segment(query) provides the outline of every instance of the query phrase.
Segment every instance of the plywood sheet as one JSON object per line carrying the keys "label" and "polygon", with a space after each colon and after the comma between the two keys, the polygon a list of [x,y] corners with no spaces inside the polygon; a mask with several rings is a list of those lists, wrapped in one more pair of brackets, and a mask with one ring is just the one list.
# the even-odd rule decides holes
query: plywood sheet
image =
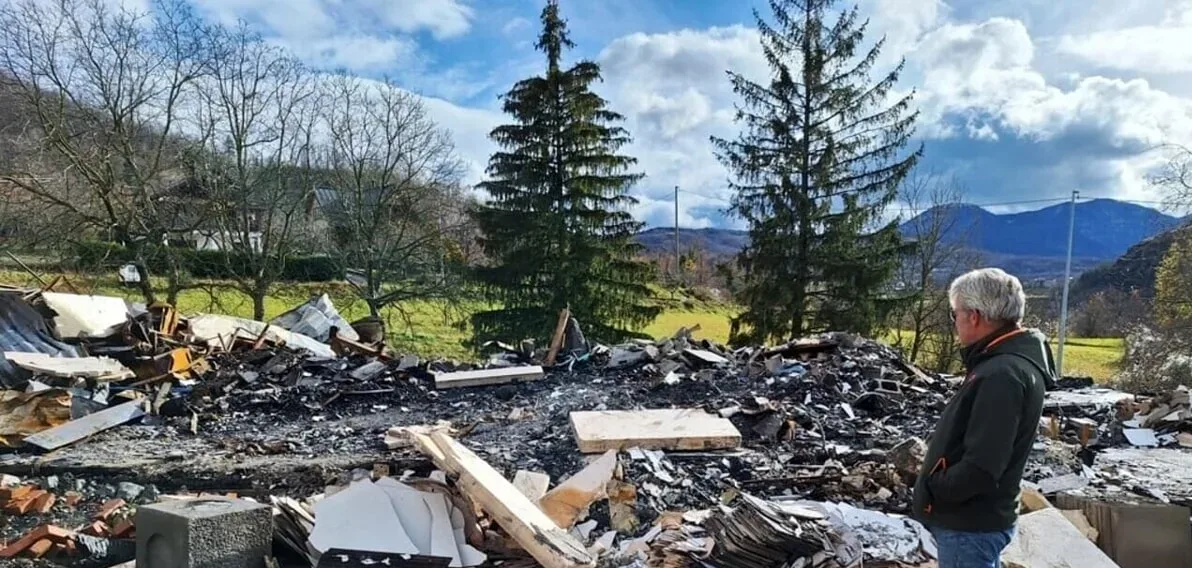
{"label": "plywood sheet", "polygon": [[517,367],[489,369],[448,373],[434,373],[436,389],[471,387],[523,382],[540,380],[545,375],[541,366]]}
{"label": "plywood sheet", "polygon": [[610,450],[624,450],[634,447],[646,449],[681,450],[701,450],[734,448],[740,445],[741,435],[729,420],[709,414],[700,409],[663,409],[659,410],[617,411],[593,411],[573,412],[569,415],[580,451],[586,453],[598,453]]}

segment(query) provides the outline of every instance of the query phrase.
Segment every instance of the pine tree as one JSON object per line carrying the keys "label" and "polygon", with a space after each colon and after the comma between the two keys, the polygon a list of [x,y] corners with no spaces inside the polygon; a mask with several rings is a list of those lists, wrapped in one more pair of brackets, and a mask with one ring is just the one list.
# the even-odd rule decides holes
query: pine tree
{"label": "pine tree", "polygon": [[739,319],[744,328],[734,342],[780,340],[813,332],[831,329],[870,333],[897,303],[887,288],[906,249],[901,241],[896,220],[881,224],[883,211],[896,197],[899,185],[915,165],[923,149],[905,152],[918,114],[910,109],[912,94],[890,101],[903,63],[874,81],[869,77],[885,40],[879,41],[858,58],[867,23],[858,21],[857,8],[840,12],[831,9],[836,0],[771,0],[773,26],[755,11],[763,51],[771,71],[768,83],[756,83],[737,73],[727,72],[740,101],[736,118],[742,132],[736,140],[712,139],[720,159],[733,174],[730,184],[735,193],[730,210],[748,224],[751,241],[738,258],[743,277],[739,298],[746,310]]}
{"label": "pine tree", "polygon": [[632,171],[637,160],[617,152],[632,140],[626,130],[616,125],[623,117],[607,109],[607,102],[590,89],[601,78],[598,64],[583,60],[564,70],[561,57],[572,46],[556,0],[549,0],[541,15],[543,29],[535,46],[547,56],[546,74],[521,80],[503,98],[503,107],[514,123],[495,128],[489,136],[502,148],[491,156],[487,171],[489,179],[480,185],[492,198],[474,213],[482,233],[481,244],[491,264],[477,270],[478,282],[498,308],[474,315],[475,340],[545,338],[553,331],[560,309],[569,306],[589,337],[609,341],[629,335],[628,330],[647,324],[659,311],[646,303],[654,275],[650,265],[636,258],[640,248],[633,239],[641,227],[626,210],[637,202],[626,191],[643,176]]}

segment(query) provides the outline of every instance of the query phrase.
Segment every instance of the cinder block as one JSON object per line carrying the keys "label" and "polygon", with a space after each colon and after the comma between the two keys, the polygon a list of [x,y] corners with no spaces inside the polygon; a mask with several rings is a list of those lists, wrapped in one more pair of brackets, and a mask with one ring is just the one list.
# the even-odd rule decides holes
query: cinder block
{"label": "cinder block", "polygon": [[214,497],[206,497],[192,500],[170,501],[139,508],[136,517],[136,568],[261,568],[265,566],[265,556],[270,554],[273,532],[272,516],[270,507],[248,501]]}

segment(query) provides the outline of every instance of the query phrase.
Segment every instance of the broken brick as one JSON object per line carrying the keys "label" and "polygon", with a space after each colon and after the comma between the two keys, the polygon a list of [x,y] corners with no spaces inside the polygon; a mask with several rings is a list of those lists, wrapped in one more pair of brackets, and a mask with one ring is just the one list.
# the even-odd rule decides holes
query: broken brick
{"label": "broken brick", "polygon": [[34,558],[40,558],[46,554],[55,544],[49,539],[43,539],[36,542],[27,549],[27,556]]}
{"label": "broken brick", "polygon": [[95,521],[82,530],[81,532],[90,536],[103,537],[105,538],[109,536],[111,531],[106,523],[102,521]]}
{"label": "broken brick", "polygon": [[134,522],[130,519],[125,519],[115,526],[110,532],[110,537],[122,539],[132,537],[135,527]]}
{"label": "broken brick", "polygon": [[8,487],[0,489],[0,502],[8,502],[21,500],[26,496],[36,489],[36,487],[29,485],[21,485],[23,486]]}
{"label": "broken brick", "polygon": [[73,508],[82,500],[83,496],[80,492],[71,491],[64,494],[64,503],[69,507]]}
{"label": "broken brick", "polygon": [[52,493],[46,492],[34,499],[29,510],[42,514],[49,513],[58,498]]}
{"label": "broken brick", "polygon": [[36,500],[48,493],[41,490],[34,490],[26,493],[22,498],[8,501],[4,508],[4,512],[14,515],[24,515],[32,509]]}
{"label": "broken brick", "polygon": [[13,558],[32,546],[37,542],[43,539],[48,539],[54,542],[64,541],[72,536],[72,532],[53,525],[43,525],[30,532],[0,551],[0,558]]}
{"label": "broken brick", "polygon": [[102,506],[94,518],[107,521],[115,511],[126,506],[126,502],[122,499],[117,498],[106,501]]}

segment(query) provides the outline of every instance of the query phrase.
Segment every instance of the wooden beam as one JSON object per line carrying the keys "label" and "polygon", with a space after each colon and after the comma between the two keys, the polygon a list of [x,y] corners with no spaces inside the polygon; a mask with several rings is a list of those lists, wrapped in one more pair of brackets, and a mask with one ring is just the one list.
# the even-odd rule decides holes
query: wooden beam
{"label": "wooden beam", "polygon": [[544,362],[545,366],[553,366],[561,349],[567,324],[570,318],[570,313],[569,308],[563,308],[560,313],[556,328],[552,339],[548,353]]}
{"label": "wooden beam", "polygon": [[458,477],[457,487],[492,517],[502,529],[506,532],[538,562],[546,568],[563,568],[592,567],[596,563],[583,544],[567,532],[557,527],[549,517],[498,472],[467,448],[440,431],[427,435],[414,434],[414,439],[424,453],[429,454],[438,466]]}
{"label": "wooden beam", "polygon": [[448,373],[434,373],[435,385],[437,389],[483,386],[534,381],[543,379],[544,373],[542,366],[525,366],[522,367],[499,368]]}
{"label": "wooden beam", "polygon": [[741,435],[729,420],[709,414],[700,409],[662,409],[656,410],[622,411],[595,411],[571,412],[570,418],[579,449],[584,453],[599,453],[611,450],[625,450],[635,447],[646,449],[681,450],[701,450],[734,448],[740,445]]}

